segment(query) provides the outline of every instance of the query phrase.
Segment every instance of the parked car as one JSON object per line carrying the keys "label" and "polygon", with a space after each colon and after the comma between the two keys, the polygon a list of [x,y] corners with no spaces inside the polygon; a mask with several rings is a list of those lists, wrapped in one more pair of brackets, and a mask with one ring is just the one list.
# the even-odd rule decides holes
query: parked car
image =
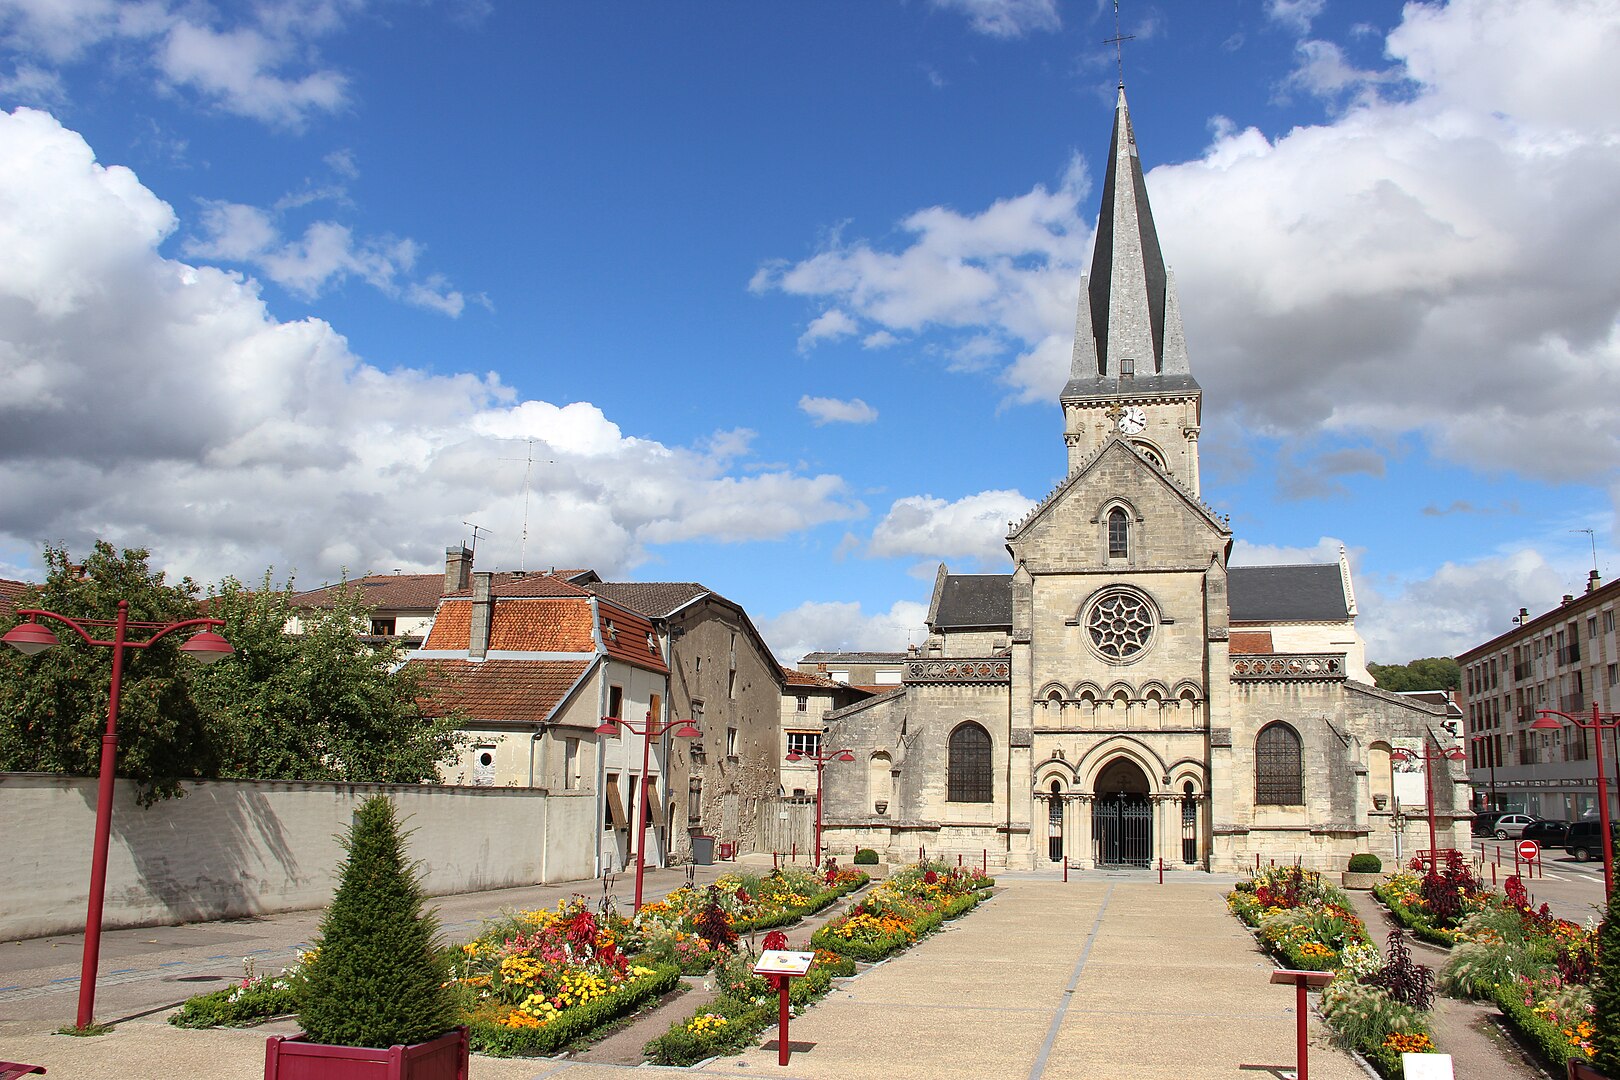
{"label": "parked car", "polygon": [[1541,819],[1532,822],[1522,828],[1519,839],[1524,840],[1534,840],[1543,847],[1558,847],[1564,845],[1566,835],[1571,825],[1570,821],[1561,820]]}
{"label": "parked car", "polygon": [[[1599,821],[1582,820],[1571,824],[1564,839],[1564,850],[1578,861],[1586,861],[1602,858],[1603,854],[1600,843]],[[1620,849],[1620,823],[1611,822],[1612,850]]]}
{"label": "parked car", "polygon": [[1472,834],[1479,836],[1486,836],[1492,834],[1497,820],[1505,815],[1507,811],[1493,810],[1478,811],[1470,824]]}
{"label": "parked car", "polygon": [[1506,814],[1497,819],[1493,831],[1495,837],[1499,839],[1519,838],[1525,827],[1534,821],[1538,820],[1534,815],[1522,814]]}

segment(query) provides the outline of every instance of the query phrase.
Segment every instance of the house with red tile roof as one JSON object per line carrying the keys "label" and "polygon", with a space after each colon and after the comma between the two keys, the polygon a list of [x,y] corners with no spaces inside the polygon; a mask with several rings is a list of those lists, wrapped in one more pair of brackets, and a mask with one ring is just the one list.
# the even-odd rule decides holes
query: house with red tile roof
{"label": "house with red tile roof", "polygon": [[543,789],[569,827],[551,830],[546,843],[580,848],[588,861],[579,877],[621,869],[634,860],[636,806],[647,816],[646,865],[662,865],[669,850],[670,830],[662,779],[667,775],[668,739],[652,739],[643,776],[643,737],[625,727],[610,737],[595,733],[605,716],[643,724],[649,716],[668,719],[669,669],[662,642],[649,618],[552,574],[500,575],[474,572],[469,589],[442,596],[426,640],[406,660],[423,685],[423,703],[432,715],[455,716],[469,740],[457,762],[445,770],[445,780],[457,784]]}
{"label": "house with red tile roof", "polygon": [[[827,674],[799,670],[783,666],[781,670],[785,685],[781,697],[780,729],[781,785],[785,796],[800,798],[814,797],[816,771],[813,761],[787,762],[786,754],[815,755],[823,750],[824,718],[826,713],[866,700],[875,691],[832,680]],[[828,750],[836,751],[840,747],[826,746]]]}
{"label": "house with red tile roof", "polygon": [[0,620],[9,620],[14,616],[20,599],[24,591],[32,586],[28,583],[10,579],[0,578]]}

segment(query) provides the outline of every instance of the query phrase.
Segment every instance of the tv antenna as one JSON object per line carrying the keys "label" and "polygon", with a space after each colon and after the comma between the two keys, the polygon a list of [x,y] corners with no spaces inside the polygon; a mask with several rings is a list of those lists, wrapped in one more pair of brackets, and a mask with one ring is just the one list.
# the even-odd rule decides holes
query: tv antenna
{"label": "tv antenna", "polygon": [[1122,44],[1126,41],[1135,40],[1134,35],[1122,35],[1120,31],[1120,23],[1119,0],[1113,0],[1115,37],[1105,40],[1102,44],[1115,46],[1116,52],[1116,60],[1118,71],[1118,82],[1120,89],[1124,88],[1123,69]]}
{"label": "tv antenna", "polygon": [[1595,530],[1592,528],[1581,528],[1568,530],[1573,533],[1583,533],[1587,535],[1591,544],[1593,561],[1593,570],[1598,572],[1598,557],[1595,544]]}
{"label": "tv antenna", "polygon": [[476,546],[481,532],[486,536],[490,535],[489,530],[467,521],[462,521],[462,523],[472,529],[472,540],[469,554],[473,559],[476,565]]}
{"label": "tv antenna", "polygon": [[[501,458],[506,461],[524,461],[526,465],[523,484],[524,504],[522,527],[520,542],[520,571],[526,572],[526,551],[528,532],[532,473],[535,462],[534,447],[537,440],[532,437],[525,439],[527,450],[525,458]],[[542,464],[555,464],[554,460],[546,459]]]}

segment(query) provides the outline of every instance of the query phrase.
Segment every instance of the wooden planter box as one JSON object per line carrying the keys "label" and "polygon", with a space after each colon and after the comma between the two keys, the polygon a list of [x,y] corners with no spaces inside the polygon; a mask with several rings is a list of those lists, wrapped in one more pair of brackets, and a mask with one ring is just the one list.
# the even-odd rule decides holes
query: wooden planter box
{"label": "wooden planter box", "polygon": [[290,1037],[270,1036],[267,1041],[264,1080],[467,1080],[469,1060],[468,1027],[461,1026],[440,1037],[423,1043],[393,1046],[385,1049],[336,1046],[307,1042],[303,1036]]}

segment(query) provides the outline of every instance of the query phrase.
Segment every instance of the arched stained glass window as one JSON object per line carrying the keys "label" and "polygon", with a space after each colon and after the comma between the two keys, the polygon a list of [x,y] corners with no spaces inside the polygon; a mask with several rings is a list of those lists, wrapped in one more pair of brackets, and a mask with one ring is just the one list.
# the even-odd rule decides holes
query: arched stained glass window
{"label": "arched stained glass window", "polygon": [[991,802],[993,798],[993,772],[990,736],[983,727],[971,722],[960,725],[950,734],[948,750],[948,802]]}
{"label": "arched stained glass window", "polygon": [[1302,744],[1299,734],[1287,723],[1275,722],[1264,727],[1256,738],[1256,805],[1303,805]]}

